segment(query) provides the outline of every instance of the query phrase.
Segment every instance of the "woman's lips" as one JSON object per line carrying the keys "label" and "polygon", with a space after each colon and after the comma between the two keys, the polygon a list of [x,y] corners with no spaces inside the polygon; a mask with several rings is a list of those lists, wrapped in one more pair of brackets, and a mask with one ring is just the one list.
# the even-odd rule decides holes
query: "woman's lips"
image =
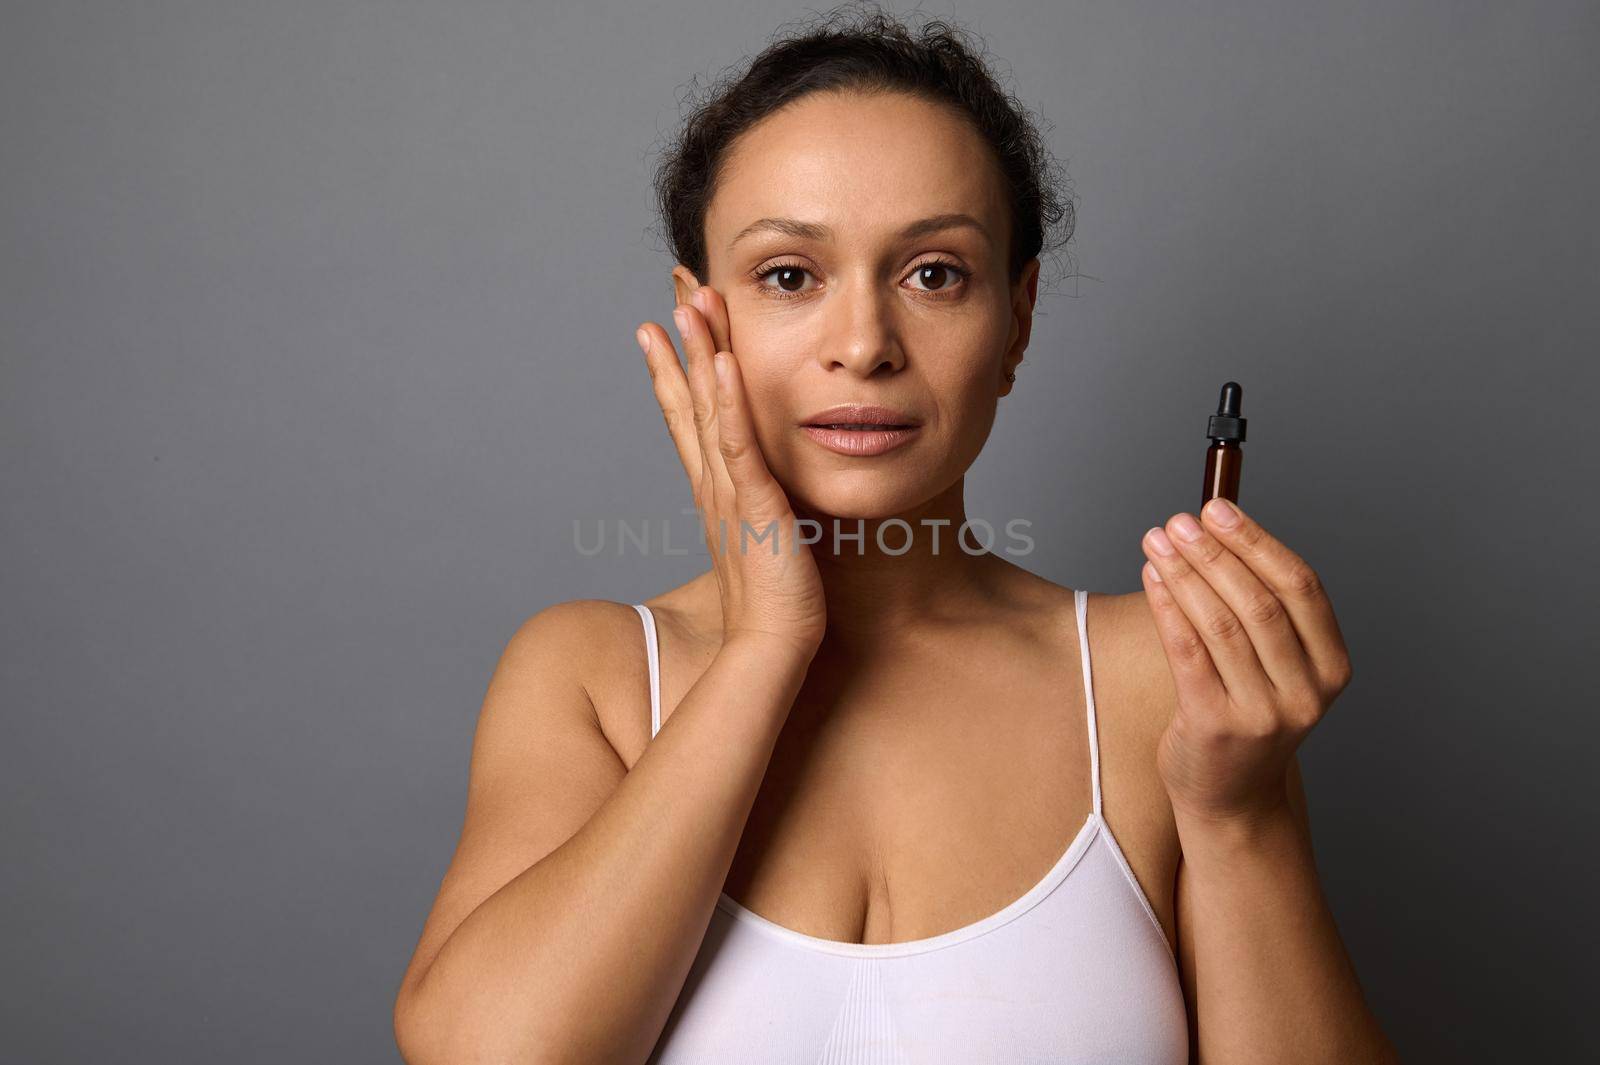
{"label": "woman's lips", "polygon": [[814,425],[803,425],[802,430],[814,441],[830,451],[849,456],[876,456],[895,449],[910,441],[919,430],[919,426],[843,428]]}

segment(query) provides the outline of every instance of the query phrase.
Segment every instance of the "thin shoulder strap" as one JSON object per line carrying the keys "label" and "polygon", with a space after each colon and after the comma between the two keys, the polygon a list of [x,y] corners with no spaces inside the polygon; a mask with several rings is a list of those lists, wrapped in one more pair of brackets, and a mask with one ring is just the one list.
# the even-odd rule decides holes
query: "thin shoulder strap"
{"label": "thin shoulder strap", "polygon": [[636,611],[640,614],[644,629],[650,685],[651,709],[651,739],[655,737],[660,727],[660,679],[658,638],[653,614],[649,608],[643,604],[633,604]]}
{"label": "thin shoulder strap", "polygon": [[1102,810],[1099,750],[1095,704],[1094,700],[1090,651],[1087,633],[1087,591],[1078,588],[1075,592],[1077,626],[1080,640],[1081,670],[1084,682],[1087,713],[1087,728],[1092,786],[1093,815],[1100,817]]}

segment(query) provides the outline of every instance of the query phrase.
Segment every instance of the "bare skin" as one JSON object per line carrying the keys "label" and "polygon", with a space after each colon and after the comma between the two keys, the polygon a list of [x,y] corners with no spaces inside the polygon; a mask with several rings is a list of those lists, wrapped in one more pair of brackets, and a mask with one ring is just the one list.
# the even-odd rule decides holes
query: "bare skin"
{"label": "bare skin", "polygon": [[[1037,882],[1061,855],[1092,809],[1086,722],[1072,592],[991,555],[985,568],[986,604],[981,611],[883,633],[870,644],[819,651],[776,747],[724,889],[732,898],[770,920],[812,936],[857,943],[887,943],[929,937],[972,923],[1003,908]],[[1087,607],[1100,739],[1104,812],[1170,942],[1176,941],[1173,891],[1179,852],[1172,812],[1155,769],[1154,746],[1171,715],[1163,697],[1165,664],[1142,592],[1090,596]],[[716,590],[709,573],[648,601],[659,625],[663,723],[714,655],[722,634]],[[625,607],[617,612],[618,640],[597,675],[612,678],[591,691],[603,729],[630,768],[650,739],[648,680],[639,618]]]}

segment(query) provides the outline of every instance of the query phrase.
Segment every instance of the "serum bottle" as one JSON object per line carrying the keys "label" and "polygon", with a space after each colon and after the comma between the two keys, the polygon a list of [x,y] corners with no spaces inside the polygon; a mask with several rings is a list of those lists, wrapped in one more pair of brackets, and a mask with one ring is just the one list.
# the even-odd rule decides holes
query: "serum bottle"
{"label": "serum bottle", "polygon": [[1228,381],[1221,388],[1217,413],[1210,416],[1206,435],[1212,441],[1207,451],[1201,508],[1211,499],[1220,496],[1237,503],[1243,455],[1241,446],[1246,437],[1246,419],[1241,416],[1242,388],[1237,382]]}

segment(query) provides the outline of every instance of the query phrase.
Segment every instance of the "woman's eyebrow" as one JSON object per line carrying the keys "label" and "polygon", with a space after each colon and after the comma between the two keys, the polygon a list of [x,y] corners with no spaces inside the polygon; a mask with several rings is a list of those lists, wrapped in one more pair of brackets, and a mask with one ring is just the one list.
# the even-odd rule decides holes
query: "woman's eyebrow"
{"label": "woman's eyebrow", "polygon": [[[760,219],[743,228],[728,245],[729,251],[746,237],[759,232],[771,232],[806,240],[830,240],[834,233],[828,226],[787,217],[769,217]],[[954,212],[936,215],[915,221],[901,229],[896,236],[900,239],[913,239],[948,229],[962,227],[974,228],[987,238],[987,228],[975,218],[965,213]]]}

